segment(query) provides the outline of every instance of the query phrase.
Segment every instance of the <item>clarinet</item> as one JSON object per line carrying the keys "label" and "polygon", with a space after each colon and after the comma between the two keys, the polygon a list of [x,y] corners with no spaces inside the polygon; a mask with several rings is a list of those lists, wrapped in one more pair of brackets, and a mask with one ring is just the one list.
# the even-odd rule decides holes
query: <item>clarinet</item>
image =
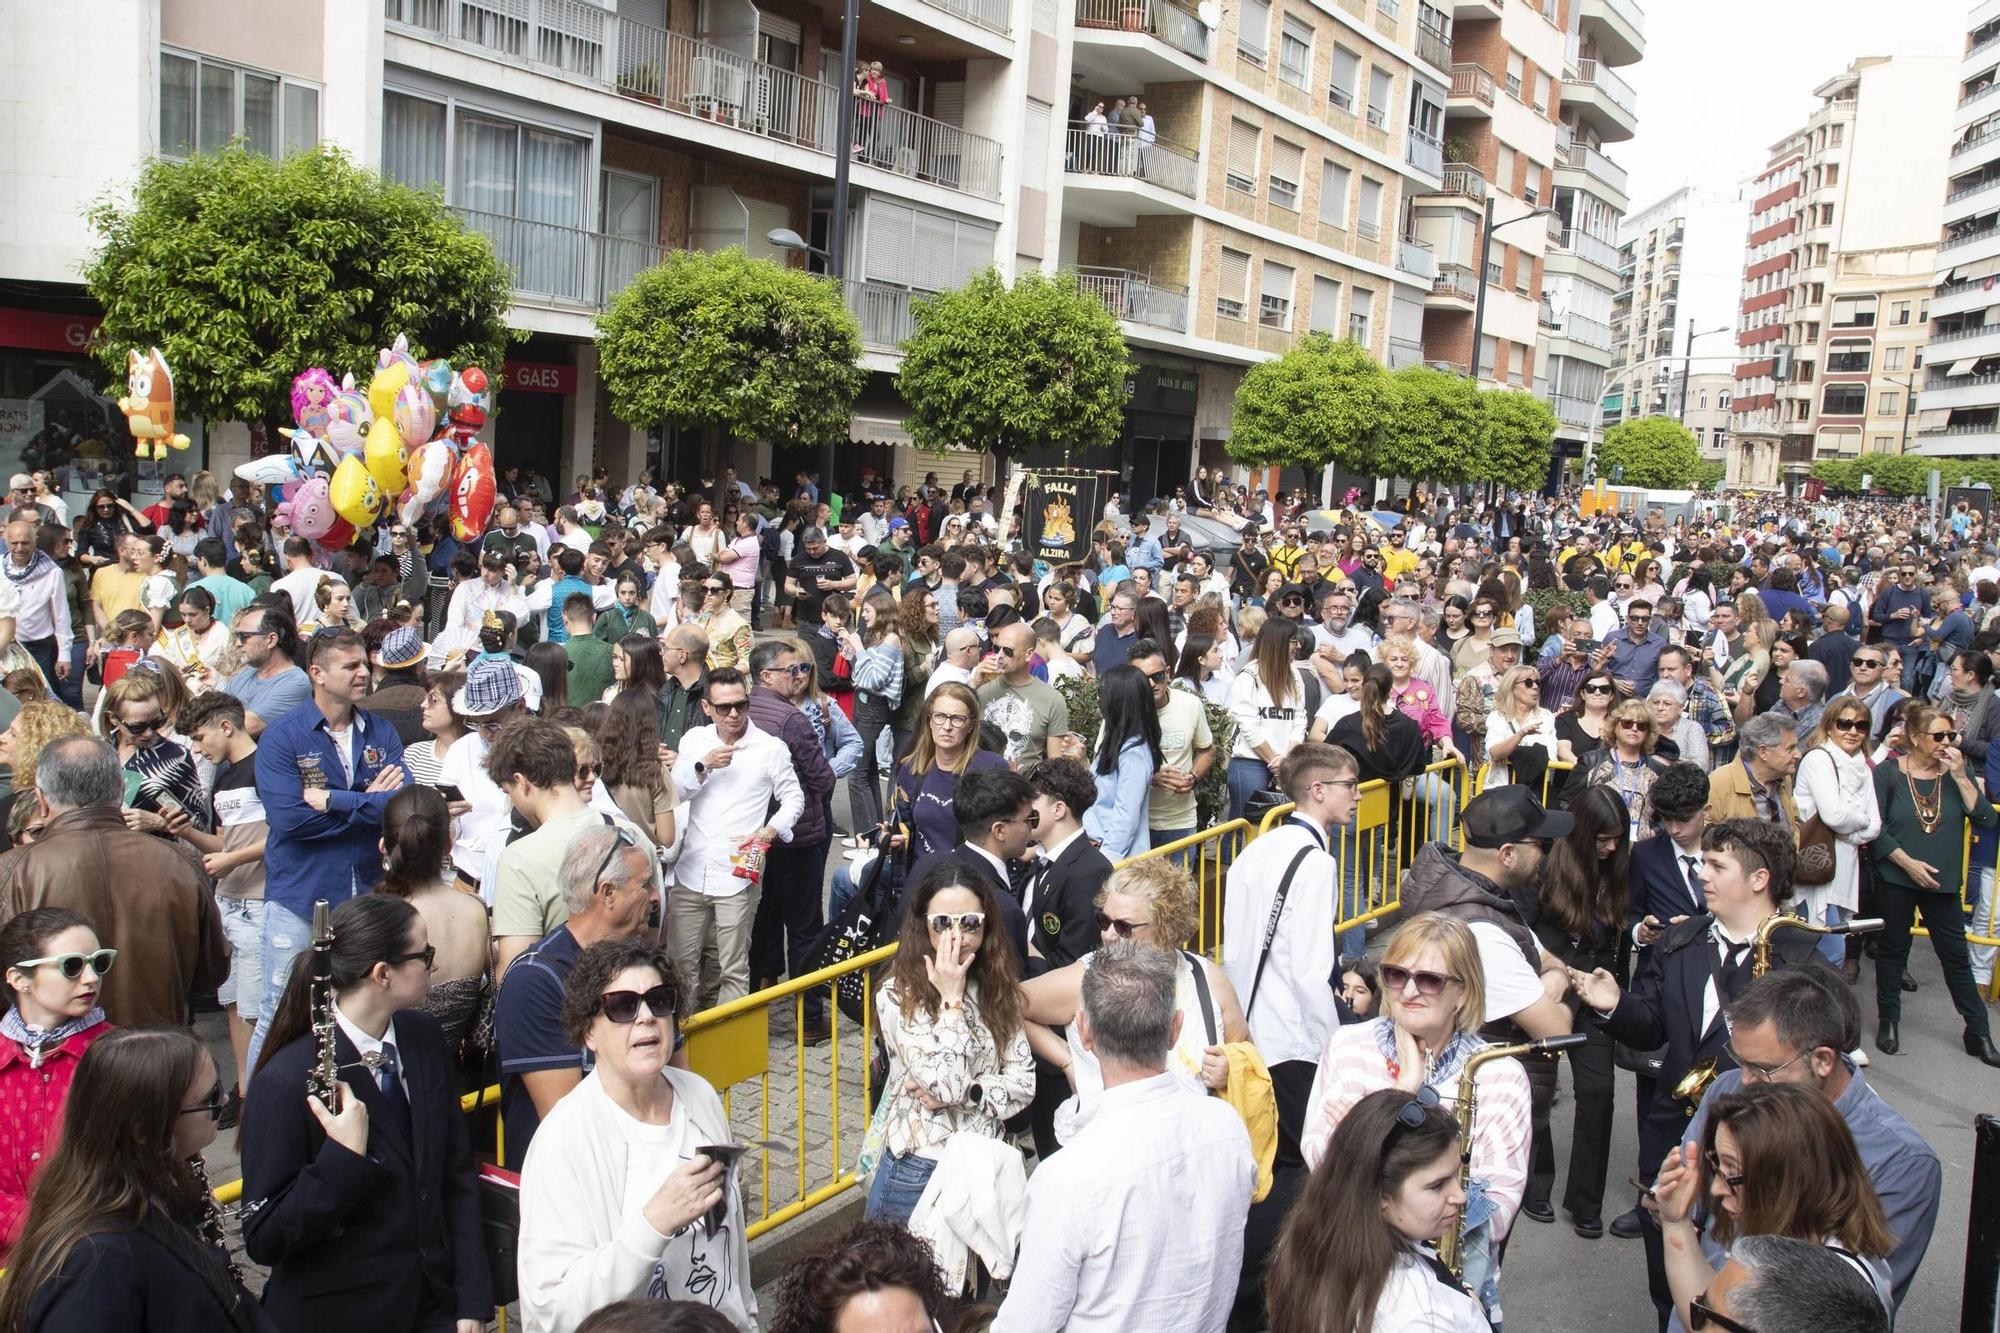
{"label": "clarinet", "polygon": [[322,899],[314,903],[311,984],[311,1024],[315,1057],[307,1077],[307,1090],[336,1115],[340,1109],[331,959],[333,940],[328,903]]}
{"label": "clarinet", "polygon": [[229,1250],[223,1208],[215,1199],[203,1158],[198,1153],[186,1159],[188,1168],[198,1184],[201,1198],[202,1214],[197,1225],[197,1232],[201,1240],[214,1247],[223,1259],[231,1280],[240,1286],[243,1280],[241,1267]]}

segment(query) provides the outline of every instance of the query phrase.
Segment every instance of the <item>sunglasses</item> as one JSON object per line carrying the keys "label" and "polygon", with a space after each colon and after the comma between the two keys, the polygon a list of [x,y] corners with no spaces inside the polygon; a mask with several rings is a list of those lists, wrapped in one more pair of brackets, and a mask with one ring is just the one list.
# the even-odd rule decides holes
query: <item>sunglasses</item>
{"label": "sunglasses", "polygon": [[1421,995],[1436,996],[1442,993],[1448,984],[1460,982],[1460,977],[1427,971],[1412,970],[1398,965],[1384,964],[1378,967],[1378,975],[1385,988],[1392,992],[1401,992],[1413,981]]}
{"label": "sunglasses", "polygon": [[410,961],[422,960],[427,971],[433,968],[436,955],[436,946],[428,945],[422,950],[414,953],[394,954],[387,956],[383,961],[391,967],[400,966]]}
{"label": "sunglasses", "polygon": [[965,934],[977,934],[983,931],[987,914],[980,911],[957,913],[938,913],[930,915],[926,920],[932,933],[943,935],[955,927]]}
{"label": "sunglasses", "polygon": [[1590,684],[1582,687],[1581,693],[1588,694],[1611,694],[1614,690],[1614,686],[1601,684]]}
{"label": "sunglasses", "polygon": [[226,1104],[226,1097],[223,1083],[219,1075],[205,1099],[196,1105],[180,1108],[180,1115],[205,1113],[211,1121],[218,1121]]}
{"label": "sunglasses", "polygon": [[745,712],[749,706],[747,700],[724,703],[709,700],[704,702],[707,710],[714,714],[721,715],[734,715]]}
{"label": "sunglasses", "polygon": [[1959,740],[1961,733],[1956,730],[1948,730],[1927,733],[1929,739],[1935,742],[1946,743],[1953,743]]}
{"label": "sunglasses", "polygon": [[86,965],[100,977],[108,972],[117,955],[118,950],[104,948],[88,953],[68,953],[18,961],[10,966],[24,971],[41,965],[54,965],[64,978],[73,981],[80,977]]}
{"label": "sunglasses", "polygon": [[1622,731],[1628,730],[1633,731],[1645,731],[1650,729],[1650,724],[1638,720],[1626,719],[1617,723],[1618,729]]}
{"label": "sunglasses", "polygon": [[1541,688],[1540,681],[1533,679],[1527,679],[1517,682],[1517,687],[1533,690],[1538,692]]}
{"label": "sunglasses", "polygon": [[1704,1151],[1704,1158],[1711,1172],[1714,1176],[1725,1184],[1733,1191],[1740,1191],[1748,1178],[1742,1174],[1731,1175],[1724,1172],[1718,1154],[1712,1149]]}
{"label": "sunglasses", "polygon": [[1851,659],[1850,665],[1855,668],[1866,668],[1871,669],[1880,668],[1883,664],[1882,659],[1870,658],[1861,658],[1857,656]]}
{"label": "sunglasses", "polygon": [[1690,1303],[1688,1327],[1696,1333],[1711,1328],[1720,1330],[1724,1333],[1757,1333],[1752,1327],[1717,1312],[1707,1302],[1707,1293],[1703,1292]]}
{"label": "sunglasses", "polygon": [[1864,732],[1868,730],[1871,724],[1869,719],[1845,718],[1834,719],[1831,725],[1836,730],[1843,732]]}
{"label": "sunglasses", "polygon": [[727,593],[731,591],[730,587],[726,586],[704,585],[704,591],[710,594],[716,594]]}
{"label": "sunglasses", "polygon": [[273,631],[259,629],[246,631],[242,630],[234,631],[234,637],[238,643],[245,643],[254,638],[273,633]]}
{"label": "sunglasses", "polygon": [[137,721],[120,721],[119,726],[127,733],[135,736],[145,734],[156,734],[165,730],[168,724],[163,716],[150,719]]}
{"label": "sunglasses", "polygon": [[584,763],[579,763],[577,767],[576,780],[580,784],[594,781],[601,770],[602,766],[598,764]]}
{"label": "sunglasses", "polygon": [[1428,1085],[1422,1085],[1397,1112],[1395,1126],[1384,1145],[1384,1152],[1404,1130],[1415,1130],[1423,1128],[1430,1116],[1431,1112],[1439,1107],[1440,1099],[1436,1090]]}
{"label": "sunglasses", "polygon": [[1113,931],[1119,939],[1130,939],[1136,931],[1151,927],[1151,922],[1134,922],[1111,917],[1101,911],[1096,914],[1095,922],[1100,935]]}
{"label": "sunglasses", "polygon": [[640,1004],[644,1004],[650,1016],[657,1019],[671,1019],[674,1005],[674,995],[670,986],[663,983],[643,992],[624,990],[606,992],[600,996],[599,1008],[613,1024],[625,1025],[636,1021]]}
{"label": "sunglasses", "polygon": [[813,667],[806,664],[792,664],[788,666],[777,666],[766,668],[766,670],[783,671],[788,673],[795,677],[803,677],[811,674]]}
{"label": "sunglasses", "polygon": [[1170,678],[1168,670],[1163,669],[1152,672],[1146,673],[1146,679],[1151,683],[1156,685],[1166,683]]}

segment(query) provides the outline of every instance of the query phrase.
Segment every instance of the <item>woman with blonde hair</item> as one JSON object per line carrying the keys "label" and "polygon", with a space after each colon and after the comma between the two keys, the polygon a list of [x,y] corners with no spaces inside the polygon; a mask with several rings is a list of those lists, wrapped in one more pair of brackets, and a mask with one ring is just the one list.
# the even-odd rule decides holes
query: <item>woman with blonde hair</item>
{"label": "woman with blonde hair", "polygon": [[1746,618],[1742,638],[1742,650],[1728,665],[1722,673],[1724,701],[1730,706],[1736,722],[1740,724],[1755,714],[1757,690],[1776,668],[1772,655],[1779,640],[1778,623],[1766,616],[1752,624]]}
{"label": "woman with blonde hair", "polygon": [[[1459,1081],[1468,1058],[1488,1045],[1478,1034],[1486,1013],[1485,986],[1477,941],[1467,923],[1436,913],[1419,913],[1404,921],[1389,938],[1376,971],[1381,984],[1382,1017],[1336,1028],[1323,1053],[1310,1097],[1301,1145],[1308,1166],[1317,1167],[1345,1117],[1368,1095],[1393,1087],[1451,1112],[1456,1106]],[[1465,1282],[1497,1320],[1497,1251],[1511,1227],[1526,1191],[1532,1140],[1531,1096],[1528,1076],[1517,1059],[1486,1061],[1474,1077],[1478,1109],[1470,1152],[1471,1180],[1461,1224]]]}
{"label": "woman with blonde hair", "polygon": [[40,752],[50,743],[62,737],[88,734],[88,728],[81,716],[67,706],[52,700],[38,700],[25,703],[5,730],[0,732],[0,764],[8,765],[12,775],[10,791],[0,801],[0,809],[10,810],[23,804],[31,810],[35,807],[35,772]]}
{"label": "woman with blonde hair", "polygon": [[1554,715],[1540,703],[1541,680],[1537,668],[1523,665],[1509,669],[1497,682],[1492,710],[1487,719],[1485,742],[1488,764],[1484,786],[1491,787],[1523,781],[1539,791],[1550,760],[1556,757],[1559,745]]}
{"label": "woman with blonde hair", "polygon": [[[1796,887],[1796,900],[1808,921],[1836,924],[1857,911],[1861,858],[1867,846],[1881,833],[1882,819],[1867,753],[1872,717],[1870,706],[1848,693],[1828,704],[1812,737],[1801,739],[1805,749],[1797,770],[1793,793],[1801,822],[1816,817],[1833,833],[1834,874],[1826,884]],[[1848,984],[1858,984],[1861,953],[1859,944],[1850,955],[1847,938],[1828,935],[1820,938],[1820,953],[1830,964],[1841,967]]]}
{"label": "woman with blonde hair", "polygon": [[1625,801],[1633,842],[1648,836],[1653,825],[1649,794],[1655,780],[1671,765],[1654,753],[1658,732],[1651,708],[1644,700],[1626,699],[1612,709],[1605,731],[1603,747],[1595,754],[1579,761],[1569,790],[1577,793],[1590,786],[1602,785],[1610,787]]}

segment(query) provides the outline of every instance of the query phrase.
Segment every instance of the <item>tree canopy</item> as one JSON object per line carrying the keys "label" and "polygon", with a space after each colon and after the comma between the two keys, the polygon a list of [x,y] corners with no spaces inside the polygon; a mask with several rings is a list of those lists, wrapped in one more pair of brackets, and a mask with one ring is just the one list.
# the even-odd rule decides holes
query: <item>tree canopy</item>
{"label": "tree canopy", "polygon": [[513,289],[487,238],[467,228],[436,196],[387,182],[327,145],[274,161],[236,145],[181,161],[154,160],[142,171],[130,207],[102,202],[87,214],[103,245],[84,270],[85,286],[104,312],[97,358],[117,383],[126,378],[127,348],[159,346],[174,371],[176,403],[183,414],[217,420],[289,421],[291,380],[309,366],[356,371],[373,364],[377,350],[405,332],[414,353],[499,372],[509,336],[505,320]]}
{"label": "tree canopy", "polygon": [[635,425],[716,426],[738,436],[785,444],[819,444],[847,437],[853,403],[866,381],[858,323],[833,282],[763,259],[752,259],[734,247],[718,252],[678,251],[636,277],[597,320],[600,367],[616,416]]}
{"label": "tree canopy", "polygon": [[1372,471],[1377,438],[1394,402],[1390,377],[1358,343],[1315,331],[1279,358],[1251,367],[1235,394],[1229,452],[1236,461],[1253,466],[1296,465],[1314,474],[1330,463],[1357,474]]}
{"label": "tree canopy", "polygon": [[1622,468],[1622,485],[1669,489],[1692,488],[1700,478],[1701,458],[1694,434],[1671,417],[1650,416],[1619,424],[1607,431],[1598,458],[1598,477],[1610,480],[1616,468]]}
{"label": "tree canopy", "polygon": [[1533,394],[1521,389],[1497,388],[1481,391],[1480,402],[1483,431],[1468,480],[1491,483],[1518,490],[1538,490],[1547,480],[1557,422],[1551,407]]}
{"label": "tree canopy", "polygon": [[1473,381],[1458,374],[1414,363],[1389,374],[1393,404],[1381,430],[1371,471],[1381,476],[1411,479],[1430,478],[1453,484],[1477,479],[1476,456],[1483,443],[1487,427],[1480,392]]}
{"label": "tree canopy", "polygon": [[990,268],[960,289],[927,297],[914,303],[912,333],[903,343],[904,362],[896,383],[907,406],[906,423],[919,447],[963,446],[995,454],[1002,467],[1015,451],[1036,446],[1082,449],[1115,444],[1123,428],[1129,360],[1122,329],[1099,296],[1080,288],[1073,274],[1024,273],[1010,287]]}
{"label": "tree canopy", "polygon": [[[2000,489],[2000,459],[1937,457],[1914,455],[1870,455],[1855,459],[1817,461],[1810,472],[1832,490],[1857,494],[1869,491],[1901,496],[1927,495],[1929,471],[1939,470],[1941,487],[1983,482]],[[1861,484],[1864,476],[1870,482],[1866,488]]]}

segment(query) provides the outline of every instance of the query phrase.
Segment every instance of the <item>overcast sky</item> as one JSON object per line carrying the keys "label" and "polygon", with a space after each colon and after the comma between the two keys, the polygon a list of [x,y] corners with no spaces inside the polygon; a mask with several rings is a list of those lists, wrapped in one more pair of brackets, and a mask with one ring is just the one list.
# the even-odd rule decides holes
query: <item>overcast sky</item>
{"label": "overcast sky", "polygon": [[[1617,71],[1638,93],[1639,131],[1634,140],[1610,146],[1610,155],[1630,173],[1630,198],[1635,214],[1684,184],[1696,187],[1687,268],[1683,281],[1682,322],[1703,330],[1735,323],[1745,216],[1744,183],[1764,166],[1770,145],[1804,122],[1815,104],[1811,91],[1862,55],[1962,53],[1970,0],[1640,0],[1646,9],[1646,53],[1641,63]],[[1696,370],[1724,370],[1732,361],[1718,339],[1703,342],[1695,355]]]}

